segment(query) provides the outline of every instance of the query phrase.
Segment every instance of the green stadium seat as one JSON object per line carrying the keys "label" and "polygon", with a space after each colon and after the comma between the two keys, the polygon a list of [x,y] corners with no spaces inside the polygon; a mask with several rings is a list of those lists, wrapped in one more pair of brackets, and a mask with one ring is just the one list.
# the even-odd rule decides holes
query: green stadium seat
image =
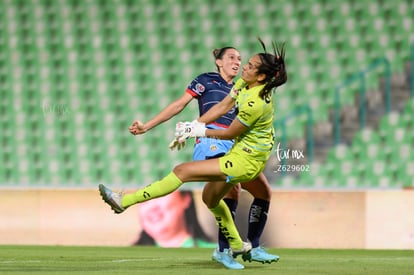
{"label": "green stadium seat", "polygon": [[329,162],[335,162],[347,160],[352,160],[353,158],[353,156],[351,152],[348,147],[348,146],[341,144],[339,144],[331,149],[328,153],[326,159]]}
{"label": "green stadium seat", "polygon": [[412,138],[405,128],[401,127],[397,127],[399,128],[396,128],[392,131],[387,134],[384,139],[384,143],[389,146],[391,147],[395,144],[402,144],[407,143],[405,144],[410,144]]}
{"label": "green stadium seat", "polygon": [[322,164],[318,162],[313,162],[315,163],[310,163],[309,171],[302,171],[298,176],[298,180],[296,181],[299,185],[308,186],[313,186],[314,184],[315,177],[319,175],[320,172],[321,174]]}
{"label": "green stadium seat", "polygon": [[361,183],[363,186],[361,187],[379,187],[383,188],[392,187],[393,183],[394,183],[392,174],[386,161],[382,160],[374,160],[367,162],[366,168],[365,168]]}
{"label": "green stadium seat", "polygon": [[[368,128],[365,128],[361,130],[353,137],[352,144],[353,148],[357,148],[358,149],[367,145],[368,144],[379,144],[381,143],[381,139],[377,132],[372,129]],[[356,150],[355,154],[359,154],[358,150],[357,152]]]}
{"label": "green stadium seat", "polygon": [[348,160],[344,160],[336,162],[334,167],[333,170],[333,175],[332,184],[334,187],[343,188],[349,187],[350,188],[355,188],[357,184],[357,180],[356,180],[359,176],[359,172],[358,167],[355,162],[351,159],[346,159]]}
{"label": "green stadium seat", "polygon": [[408,100],[404,107],[403,111],[401,115],[401,125],[407,129],[409,129],[414,130],[414,119],[413,121],[414,113],[414,100],[412,99],[410,100]]}
{"label": "green stadium seat", "polygon": [[356,163],[357,161],[356,169],[361,173],[366,169],[366,165],[373,159],[386,160],[386,152],[382,145],[381,139],[377,132],[373,131],[374,130],[368,128],[364,128],[355,135],[352,142],[351,150]]}
{"label": "green stadium seat", "polygon": [[391,147],[390,151],[390,155],[388,159],[388,166],[394,175],[398,174],[402,171],[402,167],[408,162],[414,160],[414,148],[412,144],[408,143],[403,143],[399,144],[395,144]]}
{"label": "green stadium seat", "polygon": [[390,112],[389,114],[385,116],[380,120],[378,128],[381,138],[384,139],[396,130],[400,125],[400,116],[398,112]]}
{"label": "green stadium seat", "polygon": [[400,161],[399,166],[399,168],[396,173],[396,180],[400,187],[413,188],[414,186],[414,155],[408,160]]}
{"label": "green stadium seat", "polygon": [[331,163],[316,163],[316,162],[310,164],[309,171],[305,171],[301,172],[300,177],[298,182],[299,186],[311,188],[326,188],[331,179],[332,169],[333,171],[333,164]]}

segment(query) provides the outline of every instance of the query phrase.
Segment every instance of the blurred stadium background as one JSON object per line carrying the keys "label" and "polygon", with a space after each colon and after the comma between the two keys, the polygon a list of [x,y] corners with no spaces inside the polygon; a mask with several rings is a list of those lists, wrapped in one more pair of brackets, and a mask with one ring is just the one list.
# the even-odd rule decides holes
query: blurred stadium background
{"label": "blurred stadium background", "polygon": [[[265,171],[275,190],[295,190],[299,189],[347,191],[360,190],[402,190],[414,187],[414,76],[414,2],[407,0],[340,1],[320,0],[207,1],[197,0],[118,0],[0,0],[0,138],[1,142],[0,189],[68,189],[75,188],[94,189],[101,183],[128,189],[147,184],[163,176],[176,164],[191,159],[191,145],[181,153],[169,152],[167,147],[177,121],[194,119],[198,107],[194,103],[177,117],[143,136],[132,137],[126,129],[134,119],[147,120],[180,95],[195,76],[202,72],[216,70],[211,53],[214,48],[232,45],[240,50],[244,59],[261,49],[256,37],[261,36],[268,44],[273,40],[287,43],[288,83],[276,92],[275,110],[277,138],[283,150],[303,152],[304,158],[291,158],[279,161],[275,151]],[[309,166],[309,171],[275,171],[280,164],[295,170]],[[187,187],[200,189],[202,184],[195,184]]]}

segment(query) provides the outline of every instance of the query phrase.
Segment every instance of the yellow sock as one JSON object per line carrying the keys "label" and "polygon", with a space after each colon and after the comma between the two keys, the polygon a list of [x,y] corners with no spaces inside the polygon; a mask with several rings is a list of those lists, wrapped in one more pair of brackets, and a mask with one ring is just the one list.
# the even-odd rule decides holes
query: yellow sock
{"label": "yellow sock", "polygon": [[242,240],[236,227],[230,211],[223,199],[219,203],[216,207],[209,209],[214,215],[218,226],[220,230],[229,242],[231,248],[238,250],[242,248]]}
{"label": "yellow sock", "polygon": [[141,189],[134,193],[129,194],[125,194],[122,199],[122,207],[126,208],[137,203],[139,203],[159,197],[166,195],[174,191],[180,187],[184,183],[172,172],[162,179],[151,184]]}

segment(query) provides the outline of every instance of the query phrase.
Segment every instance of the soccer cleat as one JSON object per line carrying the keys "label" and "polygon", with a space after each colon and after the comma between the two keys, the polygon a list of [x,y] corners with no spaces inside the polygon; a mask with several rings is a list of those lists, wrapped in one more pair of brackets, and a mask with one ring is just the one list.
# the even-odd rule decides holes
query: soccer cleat
{"label": "soccer cleat", "polygon": [[244,261],[250,261],[248,262],[254,261],[263,263],[269,263],[276,262],[278,261],[280,257],[278,255],[274,255],[267,252],[263,247],[259,246],[250,250],[250,259],[246,257],[245,259],[244,254],[242,257]]}
{"label": "soccer cleat", "polygon": [[235,258],[240,255],[242,255],[243,259],[249,260],[251,256],[250,257],[250,252],[252,248],[251,243],[245,242],[243,242],[242,248],[238,250],[236,250],[232,249],[232,254],[234,259]]}
{"label": "soccer cleat", "polygon": [[121,193],[114,192],[110,189],[106,187],[102,184],[99,184],[99,191],[102,198],[106,203],[110,205],[113,211],[117,214],[121,213],[127,208],[122,207],[122,200],[123,194]]}
{"label": "soccer cleat", "polygon": [[231,253],[231,250],[225,248],[223,252],[221,252],[217,249],[215,249],[212,256],[212,259],[217,262],[223,264],[226,268],[231,269],[237,270],[244,269],[244,266],[238,262],[234,259]]}

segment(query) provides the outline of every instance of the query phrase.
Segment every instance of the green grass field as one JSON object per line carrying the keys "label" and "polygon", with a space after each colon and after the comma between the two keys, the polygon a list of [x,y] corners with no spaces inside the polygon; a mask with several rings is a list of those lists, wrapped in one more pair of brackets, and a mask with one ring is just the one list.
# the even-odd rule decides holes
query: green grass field
{"label": "green grass field", "polygon": [[280,261],[272,264],[250,263],[245,263],[245,269],[240,271],[228,270],[211,260],[211,249],[169,249],[149,247],[75,247],[53,246],[0,246],[0,274],[29,274],[33,273],[44,274],[177,274],[249,274],[374,274],[391,274],[395,275],[408,274],[414,274],[414,250],[347,250],[293,249],[271,249],[268,250],[281,256]]}

